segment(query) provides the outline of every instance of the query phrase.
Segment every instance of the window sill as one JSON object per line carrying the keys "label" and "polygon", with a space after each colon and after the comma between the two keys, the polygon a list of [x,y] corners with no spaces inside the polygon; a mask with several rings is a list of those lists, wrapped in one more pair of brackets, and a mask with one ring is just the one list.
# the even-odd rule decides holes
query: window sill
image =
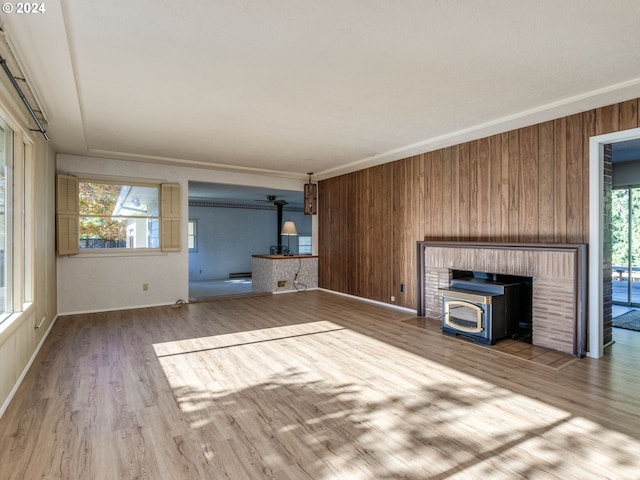
{"label": "window sill", "polygon": [[11,314],[4,318],[0,324],[0,345],[4,343],[32,314],[35,309],[34,303],[29,303],[22,312],[16,312]]}
{"label": "window sill", "polygon": [[155,256],[165,256],[169,253],[158,250],[142,250],[136,249],[128,251],[116,251],[108,249],[96,249],[96,251],[87,252],[83,252],[73,255],[68,255],[69,258],[83,258],[126,257]]}

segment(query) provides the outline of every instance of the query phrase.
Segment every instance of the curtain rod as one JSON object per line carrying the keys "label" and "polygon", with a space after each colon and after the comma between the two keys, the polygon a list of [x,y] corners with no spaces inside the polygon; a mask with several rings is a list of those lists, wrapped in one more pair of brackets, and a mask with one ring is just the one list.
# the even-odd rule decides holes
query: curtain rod
{"label": "curtain rod", "polygon": [[38,126],[38,130],[31,130],[41,132],[46,140],[49,141],[49,138],[41,122],[36,115],[28,100],[25,96],[12,73],[9,68],[5,59],[0,55],[0,63],[23,102],[27,108],[31,116]]}

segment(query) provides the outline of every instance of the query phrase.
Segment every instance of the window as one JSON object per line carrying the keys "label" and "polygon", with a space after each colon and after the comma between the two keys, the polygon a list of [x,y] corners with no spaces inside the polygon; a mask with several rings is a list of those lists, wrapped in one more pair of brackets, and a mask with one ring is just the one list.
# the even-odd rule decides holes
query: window
{"label": "window", "polygon": [[133,185],[80,180],[78,185],[79,197],[79,245],[81,250],[98,249],[155,249],[160,247],[159,226],[159,185]]}
{"label": "window", "polygon": [[22,159],[23,167],[22,171],[23,177],[23,243],[24,247],[23,256],[23,302],[30,302],[34,300],[34,259],[35,253],[34,249],[35,243],[34,220],[35,209],[34,188],[34,169],[31,145],[23,142],[23,150]]}
{"label": "window", "polygon": [[13,197],[13,179],[12,175],[13,159],[13,132],[0,118],[0,321],[12,312],[13,285],[12,264],[13,252],[11,239],[12,235],[12,220],[11,216]]}
{"label": "window", "polygon": [[31,145],[21,132],[14,130],[0,117],[0,323],[15,313],[23,311],[33,299],[34,291],[34,217],[35,213],[34,192],[34,168]]}
{"label": "window", "polygon": [[197,252],[197,224],[195,220],[188,220],[188,248],[190,252]]}
{"label": "window", "polygon": [[299,235],[298,238],[298,254],[312,254],[312,237],[309,235]]}
{"label": "window", "polygon": [[114,181],[84,179],[79,181],[75,176],[58,174],[57,179],[56,204],[56,232],[57,254],[62,255],[73,255],[82,252],[94,252],[144,250],[180,251],[181,238],[180,233],[180,184],[168,184],[119,183]]}

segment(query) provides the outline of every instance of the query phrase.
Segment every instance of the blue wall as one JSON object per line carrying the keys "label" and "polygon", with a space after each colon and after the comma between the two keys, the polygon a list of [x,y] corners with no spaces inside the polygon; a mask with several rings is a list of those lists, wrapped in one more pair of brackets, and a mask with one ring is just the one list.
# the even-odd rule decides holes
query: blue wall
{"label": "blue wall", "polygon": [[[227,279],[230,273],[251,271],[252,254],[268,254],[271,245],[277,245],[277,211],[263,209],[189,206],[189,219],[197,221],[197,252],[189,252],[189,280]],[[287,211],[286,206],[283,210],[283,222],[291,219],[295,223],[298,233],[302,235],[311,235],[311,217],[299,212]],[[297,237],[291,237],[291,250],[297,254]],[[283,246],[287,245],[287,238],[283,237]]]}

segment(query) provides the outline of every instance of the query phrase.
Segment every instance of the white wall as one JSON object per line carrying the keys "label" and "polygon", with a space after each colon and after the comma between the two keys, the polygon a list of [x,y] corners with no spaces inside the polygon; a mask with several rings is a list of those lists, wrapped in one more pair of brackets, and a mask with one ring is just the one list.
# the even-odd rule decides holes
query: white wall
{"label": "white wall", "polygon": [[[262,209],[190,206],[189,211],[189,218],[197,221],[197,252],[189,253],[189,280],[225,279],[233,272],[252,272],[252,254],[268,254],[270,246],[277,244],[277,211],[273,209]],[[283,210],[283,221],[293,220],[300,234],[311,235],[311,217],[299,212],[287,211],[286,206]],[[291,237],[291,248],[296,252],[297,238]],[[283,237],[283,245],[287,245],[286,237]]]}
{"label": "white wall", "polygon": [[[131,161],[68,155],[57,155],[57,172],[87,177],[98,175],[102,176],[177,183],[181,184],[182,200],[182,248],[180,252],[148,254],[117,254],[113,256],[101,256],[97,254],[84,254],[73,256],[62,256],[57,258],[58,309],[61,314],[102,311],[171,304],[180,299],[188,300],[189,256],[187,247],[188,197],[188,181],[198,181],[253,186],[263,186],[276,189],[303,191],[304,180],[300,180],[244,174],[196,168],[154,164]],[[142,283],[149,283],[149,289],[143,292]]]}

